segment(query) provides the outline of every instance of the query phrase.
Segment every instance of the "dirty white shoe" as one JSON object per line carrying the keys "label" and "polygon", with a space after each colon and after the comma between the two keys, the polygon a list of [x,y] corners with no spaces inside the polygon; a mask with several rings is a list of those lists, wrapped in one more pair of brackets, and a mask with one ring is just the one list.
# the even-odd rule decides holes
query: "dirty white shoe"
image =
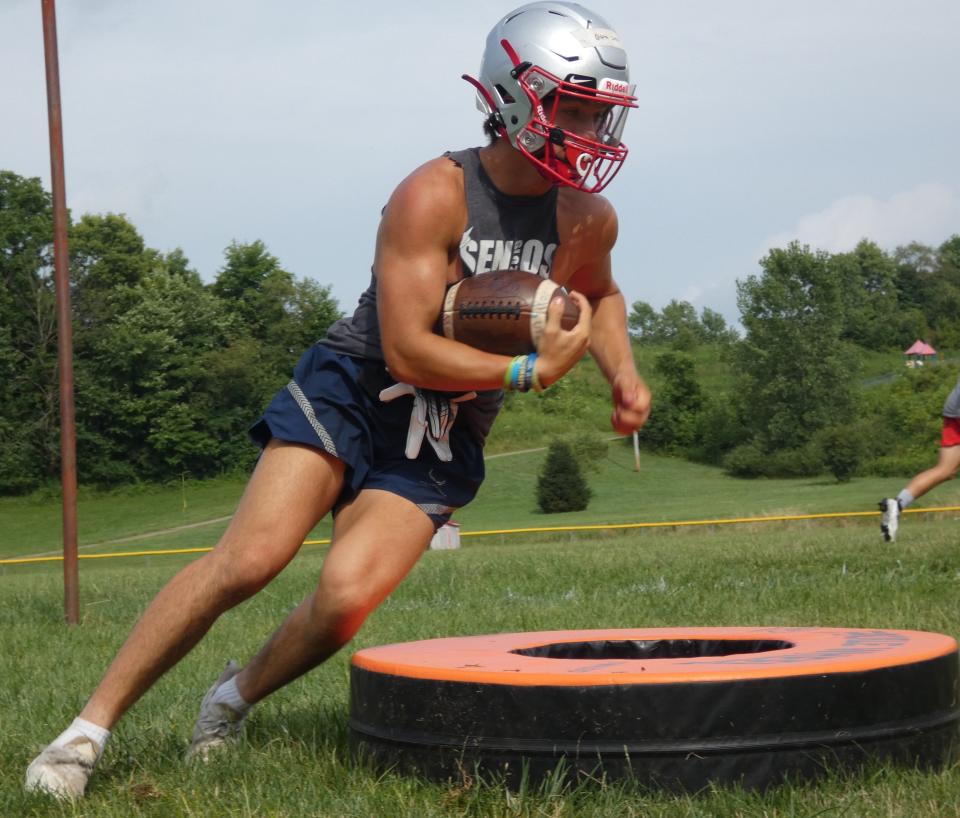
{"label": "dirty white shoe", "polygon": [[215,683],[210,688],[202,700],[200,710],[186,756],[188,762],[197,759],[205,762],[211,753],[229,743],[235,742],[240,738],[246,717],[246,713],[241,713],[225,704],[213,702],[214,695],[220,687],[240,671],[240,666],[232,659]]}
{"label": "dirty white shoe", "polygon": [[63,746],[49,745],[32,761],[26,772],[25,787],[28,791],[43,792],[64,800],[80,799],[84,794],[86,785],[98,758],[100,749],[95,742],[84,736],[78,736]]}
{"label": "dirty white shoe", "polygon": [[881,532],[884,540],[888,542],[896,540],[897,533],[901,511],[899,501],[894,498],[888,498],[880,501],[879,506],[882,512],[881,519]]}

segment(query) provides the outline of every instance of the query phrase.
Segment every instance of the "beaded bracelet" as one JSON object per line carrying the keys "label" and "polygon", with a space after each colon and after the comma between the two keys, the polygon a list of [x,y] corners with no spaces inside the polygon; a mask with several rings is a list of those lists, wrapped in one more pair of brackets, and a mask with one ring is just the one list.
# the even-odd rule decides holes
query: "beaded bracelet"
{"label": "beaded bracelet", "polygon": [[533,360],[530,365],[530,378],[532,389],[537,393],[542,392],[545,388],[541,382],[535,367],[536,355],[532,355]]}
{"label": "beaded bracelet", "polygon": [[505,372],[504,379],[504,389],[522,392],[526,392],[532,389],[538,392],[542,391],[543,387],[536,372],[535,366],[537,358],[536,352],[528,355],[517,356],[512,359]]}

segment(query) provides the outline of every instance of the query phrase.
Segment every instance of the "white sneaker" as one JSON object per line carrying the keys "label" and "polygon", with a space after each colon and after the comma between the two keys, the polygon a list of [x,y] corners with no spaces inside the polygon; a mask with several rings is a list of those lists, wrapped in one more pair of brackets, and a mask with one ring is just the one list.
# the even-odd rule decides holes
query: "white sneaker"
{"label": "white sneaker", "polygon": [[211,752],[240,739],[247,713],[241,713],[224,704],[214,703],[212,700],[218,688],[240,671],[240,666],[231,659],[225,669],[203,698],[190,745],[186,754],[186,760],[191,761],[198,758],[203,761],[207,760]]}
{"label": "white sneaker", "polygon": [[63,746],[48,745],[31,763],[26,772],[25,787],[26,791],[43,792],[62,800],[72,800],[81,798],[84,794],[86,785],[99,755],[99,747],[90,739],[84,736],[78,736]]}
{"label": "white sneaker", "polygon": [[880,501],[879,506],[882,512],[880,528],[884,539],[886,542],[895,541],[899,523],[899,519],[901,512],[899,501],[894,498],[888,498]]}

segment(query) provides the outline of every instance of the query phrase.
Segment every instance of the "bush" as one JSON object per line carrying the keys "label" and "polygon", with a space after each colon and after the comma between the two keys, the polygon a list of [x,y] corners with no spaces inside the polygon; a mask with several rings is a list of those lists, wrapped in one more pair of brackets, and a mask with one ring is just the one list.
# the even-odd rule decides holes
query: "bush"
{"label": "bush", "polygon": [[730,476],[754,478],[767,474],[767,457],[757,444],[750,442],[738,446],[726,454],[723,460],[723,468]]}
{"label": "bush", "polygon": [[546,459],[538,479],[537,490],[537,499],[540,509],[545,513],[553,513],[584,510],[587,506],[592,494],[584,478],[579,465],[569,444],[563,441],[554,441],[550,445]]}
{"label": "bush", "polygon": [[726,454],[732,451],[748,437],[749,433],[745,425],[739,417],[732,401],[725,397],[715,398],[709,397],[704,400],[703,410],[696,416],[694,432],[695,443],[690,452],[691,459],[713,465],[721,465]]}
{"label": "bush", "polygon": [[828,428],[817,435],[817,441],[822,451],[823,462],[838,482],[847,482],[855,475],[862,459],[864,447],[861,436],[861,432],[853,425],[843,425]]}
{"label": "bush", "polygon": [[807,477],[823,474],[827,467],[824,461],[824,454],[822,448],[812,439],[798,448],[778,450],[767,455],[767,465],[766,476],[773,477]]}

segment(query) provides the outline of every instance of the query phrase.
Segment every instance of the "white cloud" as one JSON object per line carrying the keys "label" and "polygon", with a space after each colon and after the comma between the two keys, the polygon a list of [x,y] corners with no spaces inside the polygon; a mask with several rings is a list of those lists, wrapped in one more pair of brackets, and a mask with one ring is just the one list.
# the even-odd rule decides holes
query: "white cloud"
{"label": "white cloud", "polygon": [[828,252],[848,252],[864,237],[890,249],[913,241],[937,245],[960,231],[960,194],[949,186],[938,183],[925,183],[883,199],[863,194],[849,195],[836,200],[821,211],[802,216],[793,227],[768,238],[762,245],[761,256],[772,247],[783,247],[792,241]]}

